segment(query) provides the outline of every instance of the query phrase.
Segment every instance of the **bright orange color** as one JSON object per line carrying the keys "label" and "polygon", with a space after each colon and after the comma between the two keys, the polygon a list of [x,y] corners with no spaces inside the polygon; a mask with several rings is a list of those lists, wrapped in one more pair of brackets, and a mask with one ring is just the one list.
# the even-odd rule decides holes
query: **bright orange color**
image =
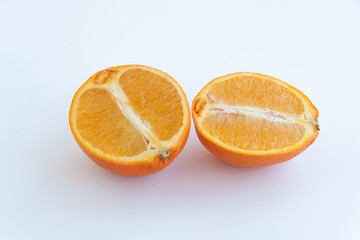
{"label": "bright orange color", "polygon": [[254,73],[234,73],[214,79],[202,89],[193,101],[192,110],[196,131],[201,142],[209,151],[222,160],[230,164],[241,167],[260,167],[279,163],[290,159],[299,154],[315,141],[318,135],[319,127],[317,119],[319,114],[317,109],[305,95],[297,89],[273,77]]}
{"label": "bright orange color", "polygon": [[69,119],[72,133],[83,151],[96,163],[100,166],[115,173],[128,176],[142,176],[152,174],[161,170],[170,164],[184,147],[189,133],[190,125],[190,109],[185,95],[179,84],[171,77],[162,71],[141,65],[125,65],[127,66],[112,67],[98,72],[89,78],[79,89],[75,94],[71,105]]}

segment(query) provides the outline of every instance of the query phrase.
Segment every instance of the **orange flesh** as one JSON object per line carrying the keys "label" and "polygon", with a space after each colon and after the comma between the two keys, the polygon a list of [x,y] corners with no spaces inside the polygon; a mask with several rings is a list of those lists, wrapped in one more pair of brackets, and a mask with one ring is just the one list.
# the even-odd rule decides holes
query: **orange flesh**
{"label": "orange flesh", "polygon": [[[181,98],[176,89],[169,81],[149,71],[135,68],[125,71],[120,77],[115,80],[125,94],[130,104],[123,104],[122,100],[115,97],[106,87],[102,87],[101,84],[106,84],[114,76],[107,72],[101,73],[104,81],[100,81],[100,86],[91,88],[83,92],[79,98],[76,113],[76,126],[82,138],[94,148],[98,149],[109,156],[116,157],[131,157],[140,154],[148,149],[149,142],[146,137],[122,111],[118,104],[125,105],[133,110],[135,114],[148,129],[150,129],[157,139],[154,141],[163,141],[168,140],[178,132],[182,125],[184,116],[182,102]],[[94,83],[99,84],[98,78],[96,78]]]}
{"label": "orange flesh", "polygon": [[[231,146],[245,150],[260,151],[264,151],[283,148],[294,145],[302,139],[305,134],[305,126],[301,123],[294,119],[301,116],[304,112],[304,105],[300,98],[288,89],[275,82],[256,76],[243,75],[228,79],[214,84],[210,86],[205,96],[209,105],[205,106],[203,101],[198,101],[198,106],[195,106],[195,110],[204,111],[204,116],[202,120],[202,125],[207,132],[213,137]],[[241,107],[251,108],[253,112],[247,112]],[[271,117],[263,117],[266,115],[271,115]]]}
{"label": "orange flesh", "polygon": [[181,98],[173,85],[165,79],[149,71],[138,69],[131,69],[122,74],[119,80],[119,83],[122,89],[130,101],[132,107],[142,119],[143,119],[150,125],[152,130],[157,138],[162,141],[170,139],[180,128],[183,122],[183,116]]}
{"label": "orange flesh", "polygon": [[214,84],[209,90],[208,95],[210,102],[215,101],[230,105],[236,105],[254,107],[275,111],[291,115],[301,115],[304,111],[304,107],[302,102],[294,93],[282,86],[271,81],[262,78],[258,76],[251,76],[243,75]]}
{"label": "orange flesh", "polygon": [[272,149],[283,148],[294,144],[301,140],[305,132],[304,126],[297,123],[286,123],[278,121],[271,121],[261,118],[253,117],[238,113],[225,113],[213,112],[204,118],[203,123],[204,127],[210,135],[231,146],[246,150],[253,150],[264,151]]}
{"label": "orange flesh", "polygon": [[78,103],[77,118],[77,128],[81,136],[89,143],[103,152],[115,156],[134,156],[146,150],[146,143],[140,133],[123,114],[118,107],[116,102],[107,90],[98,88],[93,88],[84,92],[79,99]]}

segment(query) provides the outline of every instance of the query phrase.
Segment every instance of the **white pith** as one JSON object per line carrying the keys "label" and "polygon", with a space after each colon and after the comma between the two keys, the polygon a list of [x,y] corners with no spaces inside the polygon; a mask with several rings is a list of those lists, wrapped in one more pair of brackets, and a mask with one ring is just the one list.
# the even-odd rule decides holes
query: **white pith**
{"label": "white pith", "polygon": [[118,83],[113,81],[108,84],[102,87],[109,91],[116,100],[118,106],[120,110],[124,115],[132,124],[143,136],[147,143],[147,150],[154,150],[162,148],[160,140],[156,138],[156,137],[152,131],[150,126],[145,120],[138,116],[131,106],[129,100],[126,95],[121,88]]}
{"label": "white pith", "polygon": [[300,116],[292,115],[290,115],[267,109],[257,108],[258,107],[240,106],[220,104],[211,104],[204,110],[208,112],[202,115],[205,116],[209,113],[209,114],[219,112],[228,113],[243,114],[247,116],[248,117],[259,118],[263,118],[270,121],[284,122],[293,123],[302,123],[309,122],[309,120],[307,120],[307,116],[304,114]]}

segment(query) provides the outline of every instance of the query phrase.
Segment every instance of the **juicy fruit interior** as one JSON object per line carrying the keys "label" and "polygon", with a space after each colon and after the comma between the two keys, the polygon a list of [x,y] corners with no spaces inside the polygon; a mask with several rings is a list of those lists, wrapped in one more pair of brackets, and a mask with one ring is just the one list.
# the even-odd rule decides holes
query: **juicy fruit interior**
{"label": "juicy fruit interior", "polygon": [[237,77],[216,83],[209,88],[206,96],[209,103],[207,107],[207,111],[202,120],[202,125],[211,136],[231,146],[245,150],[263,151],[282,148],[293,145],[302,139],[305,133],[305,129],[304,125],[297,121],[293,120],[302,115],[304,111],[304,106],[302,102],[296,95],[286,88],[271,81],[255,76],[245,76]]}
{"label": "juicy fruit interior", "polygon": [[[76,126],[82,138],[96,148],[109,155],[117,157],[130,157],[140,154],[148,149],[148,141],[142,132],[123,114],[118,105],[119,100],[106,89],[100,86],[88,89],[79,97],[76,115]],[[137,115],[142,121],[153,133],[159,141],[164,141],[168,140],[177,133],[181,126],[183,121],[183,114],[181,98],[173,84],[167,80],[149,71],[141,69],[130,69],[121,74],[121,76],[109,80],[118,83],[130,102],[129,107],[133,109]]]}
{"label": "juicy fruit interior", "polygon": [[302,102],[293,92],[282,86],[273,82],[260,77],[261,76],[250,76],[245,75],[241,76],[238,76],[213,85],[209,90],[208,95],[210,96],[218,102],[229,105],[236,105],[254,107],[270,110],[292,115],[301,115],[304,111],[304,107]]}
{"label": "juicy fruit interior", "polygon": [[77,128],[80,134],[88,143],[104,152],[116,156],[131,156],[136,155],[146,150],[146,143],[141,134],[122,113],[117,105],[116,101],[107,90],[99,88],[94,88],[88,90],[83,93],[79,100],[77,115]]}
{"label": "juicy fruit interior", "polygon": [[266,150],[282,148],[293,145],[302,139],[305,131],[304,127],[300,124],[294,123],[283,123],[275,121],[271,121],[261,118],[254,118],[245,114],[229,113],[212,113],[204,119],[203,125],[210,135],[231,146],[247,150]]}
{"label": "juicy fruit interior", "polygon": [[159,140],[165,141],[169,139],[178,131],[182,124],[183,118],[181,98],[174,86],[167,80],[155,74],[145,70],[137,69],[131,69],[122,74],[119,80],[119,83],[122,89],[125,93],[130,101],[132,107],[138,114],[143,119],[151,126],[152,130]]}

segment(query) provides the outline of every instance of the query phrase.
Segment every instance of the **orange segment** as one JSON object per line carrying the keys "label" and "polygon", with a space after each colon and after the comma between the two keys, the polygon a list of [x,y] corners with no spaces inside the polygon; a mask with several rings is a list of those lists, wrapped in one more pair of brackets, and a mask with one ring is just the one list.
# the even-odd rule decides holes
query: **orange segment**
{"label": "orange segment", "polygon": [[273,77],[252,73],[236,73],[217,78],[206,85],[194,99],[192,108],[195,127],[200,140],[207,149],[222,160],[236,166],[247,167],[256,167],[270,165],[288,160],[297,155],[313,143],[318,135],[318,110],[304,94],[295,88]]}
{"label": "orange segment", "polygon": [[115,157],[128,156],[134,156],[146,150],[146,142],[141,134],[122,113],[117,105],[116,101],[106,89],[96,88],[91,88],[83,93],[79,99],[78,104],[78,108],[76,114],[76,126],[82,138],[94,147],[100,150],[105,154],[111,155]]}
{"label": "orange segment", "polygon": [[131,176],[148,175],[159,171],[167,166],[180,152],[184,146],[188,136],[190,127],[190,112],[186,96],[177,82],[167,74],[156,69],[139,65],[129,65],[105,69],[95,74],[86,81],[75,94],[71,106],[69,119],[72,132],[76,140],[87,155],[99,165],[106,169],[119,174]]}
{"label": "orange segment", "polygon": [[304,110],[303,102],[290,90],[283,86],[278,84],[272,80],[259,75],[240,75],[226,80],[226,81],[214,83],[208,90],[208,95],[210,100],[230,105],[239,105],[262,108],[280,112],[283,113],[296,115],[300,115]]}
{"label": "orange segment", "polygon": [[122,89],[127,96],[133,109],[147,122],[152,126],[152,129],[157,137],[161,140],[168,140],[178,131],[182,124],[183,118],[181,98],[173,84],[164,78],[149,71],[137,68],[128,70],[121,75],[119,79],[119,83]]}
{"label": "orange segment", "polygon": [[301,140],[305,132],[304,126],[298,123],[291,123],[279,121],[273,121],[262,118],[251,117],[245,114],[227,113],[211,113],[210,115],[205,117],[202,123],[205,130],[214,138],[218,139],[224,143],[237,148],[247,150],[265,151],[275,149],[287,147],[295,144]]}

